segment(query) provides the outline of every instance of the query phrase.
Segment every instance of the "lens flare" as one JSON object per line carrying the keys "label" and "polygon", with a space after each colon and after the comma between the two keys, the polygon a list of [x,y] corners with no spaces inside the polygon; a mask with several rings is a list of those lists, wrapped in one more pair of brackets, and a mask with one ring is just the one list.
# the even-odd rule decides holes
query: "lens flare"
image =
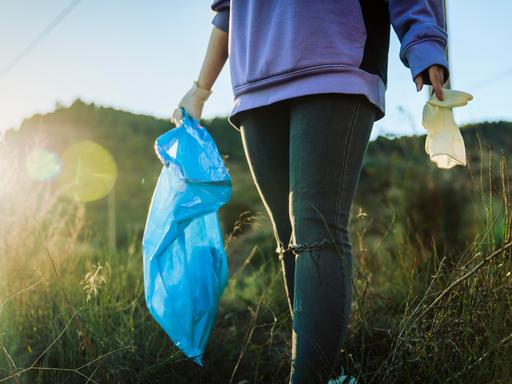
{"label": "lens flare", "polygon": [[117,166],[112,156],[108,150],[101,146],[91,141],[83,141],[74,144],[67,148],[63,153],[61,157],[62,169],[58,180],[59,184],[63,191],[64,195],[75,201],[87,202],[97,200],[105,196],[110,192],[114,185],[117,177]]}
{"label": "lens flare", "polygon": [[60,166],[58,156],[54,153],[44,149],[38,149],[31,152],[26,159],[26,169],[29,176],[33,179],[42,181],[51,179],[59,172]]}

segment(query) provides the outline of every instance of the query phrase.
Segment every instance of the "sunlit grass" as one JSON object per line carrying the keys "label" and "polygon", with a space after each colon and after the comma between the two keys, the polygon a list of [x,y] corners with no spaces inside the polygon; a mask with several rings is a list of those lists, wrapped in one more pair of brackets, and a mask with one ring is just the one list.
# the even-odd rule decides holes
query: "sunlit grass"
{"label": "sunlit grass", "polygon": [[[207,348],[204,369],[200,369],[181,354],[151,318],[144,303],[141,251],[135,238],[125,249],[115,251],[89,237],[84,217],[85,203],[68,200],[47,180],[30,178],[26,170],[26,163],[4,149],[0,158],[0,382],[27,383],[83,382],[98,383],[213,382],[287,382],[290,361],[291,325],[279,264],[274,253],[275,244],[264,215],[245,213],[226,236],[226,249],[230,258],[230,280],[221,302],[216,324]],[[400,209],[391,196],[389,221],[383,223],[366,211],[364,205],[354,207],[351,229],[355,260],[355,288],[349,335],[343,355],[345,369],[358,377],[361,383],[436,382],[475,383],[512,381],[512,279],[510,187],[506,159],[503,155],[498,161],[498,174],[493,173],[493,158],[468,167],[466,187],[473,197],[466,217],[468,229],[463,252],[438,254],[438,244],[425,244],[411,229],[409,211]],[[428,176],[425,182],[441,187],[442,181]],[[437,215],[459,214],[448,207]],[[414,203],[418,196],[411,194],[405,197]],[[396,196],[405,187],[397,185]],[[448,251],[452,244],[443,244]]]}

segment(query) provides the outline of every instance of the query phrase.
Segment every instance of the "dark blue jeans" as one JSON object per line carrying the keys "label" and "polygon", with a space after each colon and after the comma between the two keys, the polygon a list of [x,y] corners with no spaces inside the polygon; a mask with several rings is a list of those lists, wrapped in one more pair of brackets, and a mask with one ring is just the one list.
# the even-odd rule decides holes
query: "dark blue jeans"
{"label": "dark blue jeans", "polygon": [[292,360],[290,383],[327,383],[328,379],[339,375],[341,368],[340,350],[346,335],[352,299],[352,248],[348,231],[349,214],[358,183],[364,157],[375,118],[376,107],[363,95],[326,93],[296,97],[242,112],[240,132],[250,171],[271,220],[277,244],[276,252],[281,260],[286,291],[292,319]]}

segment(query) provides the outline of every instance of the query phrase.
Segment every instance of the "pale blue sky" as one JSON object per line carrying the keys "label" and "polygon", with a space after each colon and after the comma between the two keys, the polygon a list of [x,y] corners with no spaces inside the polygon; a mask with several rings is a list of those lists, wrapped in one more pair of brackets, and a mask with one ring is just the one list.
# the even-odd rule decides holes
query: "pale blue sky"
{"label": "pale blue sky", "polygon": [[[22,119],[34,113],[51,111],[57,101],[67,105],[76,97],[99,104],[167,118],[198,74],[211,29],[212,13],[209,1],[131,0],[83,0],[61,23],[8,74],[0,78],[0,131],[18,125]],[[512,108],[509,95],[512,87],[512,22],[512,0],[447,0],[448,12],[449,52],[452,88],[472,93],[475,99],[465,107],[454,110],[456,121],[461,124],[486,120],[512,120]],[[375,124],[371,139],[380,134],[409,134],[425,132],[421,124],[421,111],[427,96],[427,90],[417,93],[409,71],[398,59],[399,42],[393,31],[389,59],[389,82],[386,98],[387,116]],[[67,4],[70,0],[0,0],[0,69],[4,66],[31,42]],[[213,93],[204,108],[203,117],[208,118],[219,115],[227,115],[232,108],[233,98],[227,63],[213,88]],[[400,107],[404,108],[409,113],[400,113]]]}

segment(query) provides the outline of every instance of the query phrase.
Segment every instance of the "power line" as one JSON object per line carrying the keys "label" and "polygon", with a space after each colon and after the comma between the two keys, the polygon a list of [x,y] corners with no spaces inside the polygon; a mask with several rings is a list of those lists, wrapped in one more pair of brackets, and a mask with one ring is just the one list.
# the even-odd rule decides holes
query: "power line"
{"label": "power line", "polygon": [[4,66],[0,72],[0,79],[7,75],[23,58],[45,38],[82,0],[73,0],[47,25],[45,29],[41,31],[31,43],[9,62]]}
{"label": "power line", "polygon": [[510,68],[506,70],[501,72],[498,72],[494,75],[484,80],[474,84],[472,86],[468,87],[469,90],[473,90],[480,87],[491,84],[496,81],[498,80],[502,80],[506,77],[510,75],[512,75],[512,68]]}

